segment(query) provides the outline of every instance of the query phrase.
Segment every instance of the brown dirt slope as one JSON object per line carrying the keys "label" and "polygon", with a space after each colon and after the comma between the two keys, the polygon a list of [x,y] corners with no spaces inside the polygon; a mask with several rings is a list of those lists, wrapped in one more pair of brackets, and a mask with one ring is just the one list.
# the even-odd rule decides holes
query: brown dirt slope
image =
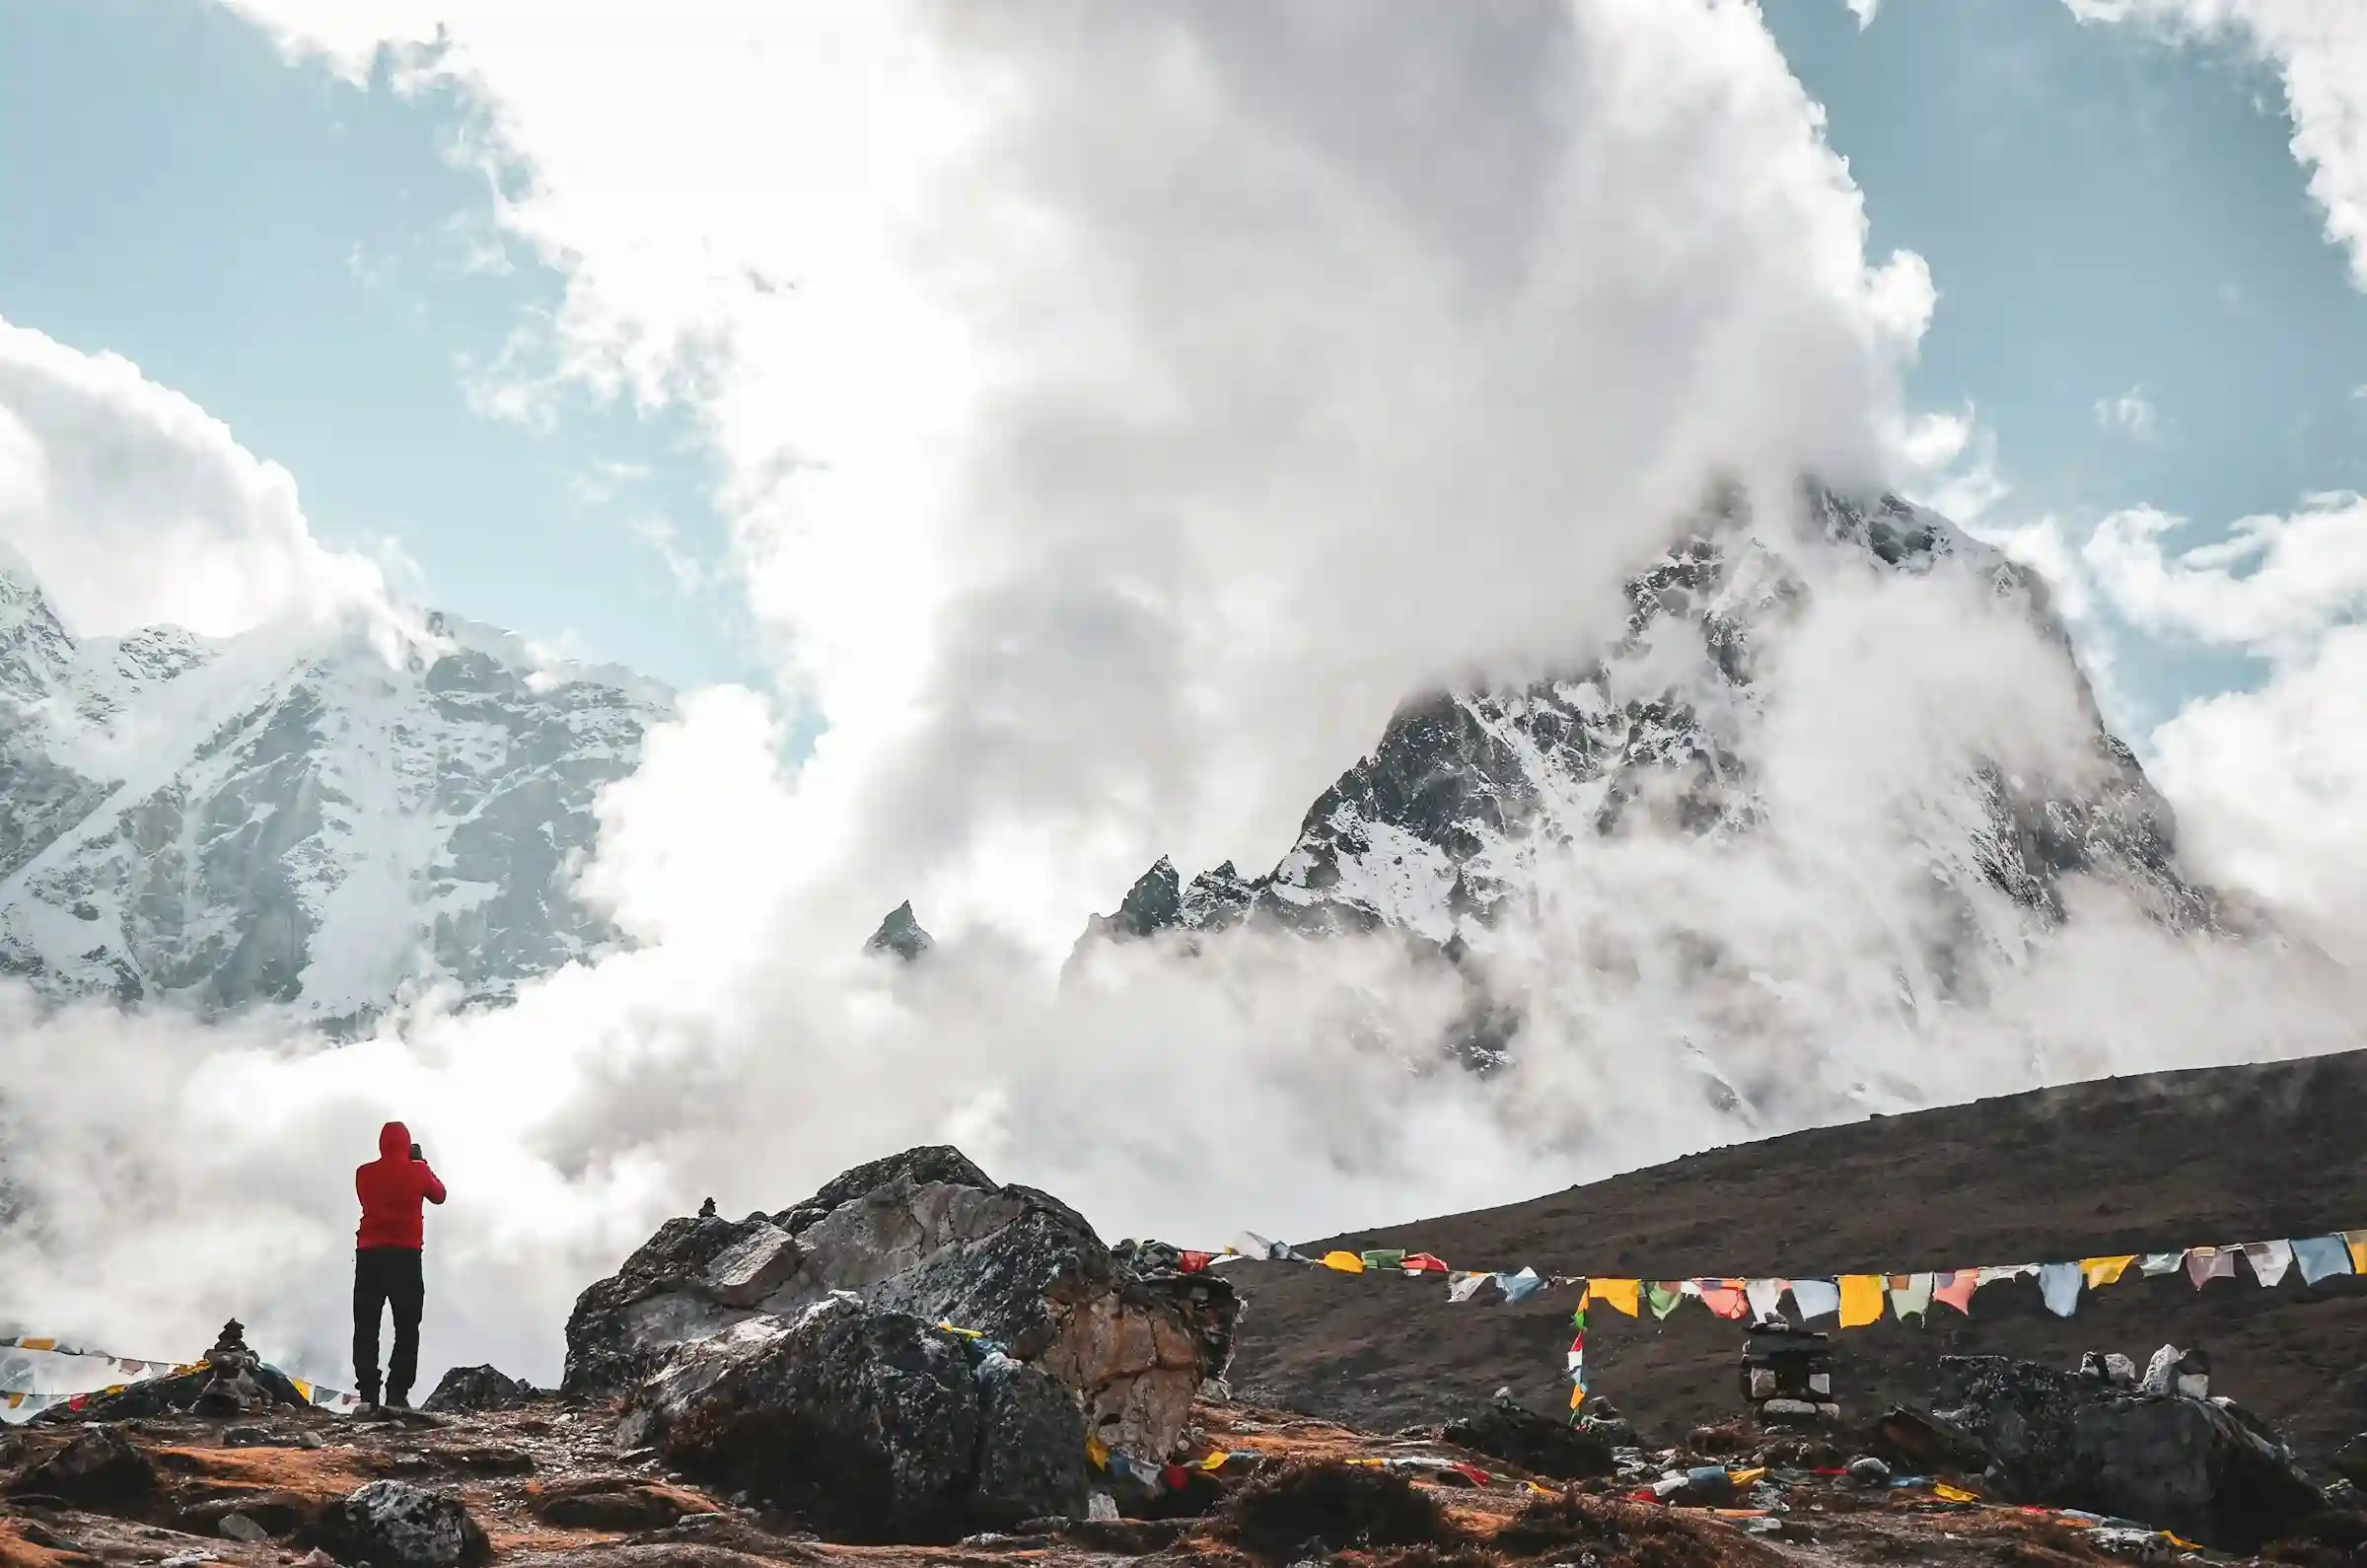
{"label": "brown dirt slope", "polygon": [[[1618,1276],[1823,1274],[2050,1260],[2367,1228],[2367,1052],[2298,1061],[2099,1081],[1733,1146],[1512,1205],[1304,1245],[1428,1249],[1456,1265]],[[2214,1386],[2276,1422],[2307,1460],[2367,1429],[2367,1279],[2262,1290],[2240,1265],[2238,1278],[2194,1291],[2183,1277],[2126,1281],[2083,1297],[2073,1319],[2048,1316],[2032,1280],[1983,1288],[1970,1320],[1936,1306],[1925,1328],[1891,1320],[1837,1335],[1836,1389],[1847,1414],[1866,1417],[1893,1398],[1927,1399],[1940,1353],[2000,1353],[2070,1366],[2084,1349],[2122,1350],[2140,1363],[2164,1340],[2209,1352]],[[1539,1408],[1567,1403],[1561,1370],[1572,1292],[1546,1292],[1509,1309],[1493,1297],[1459,1308],[1436,1282],[1258,1262],[1227,1269],[1249,1298],[1231,1381],[1242,1395],[1382,1430],[1438,1419],[1504,1385]],[[1595,1310],[1588,1339],[1589,1385],[1635,1417],[1647,1440],[1674,1441],[1694,1423],[1735,1413],[1740,1328],[1688,1303],[1662,1324]]]}

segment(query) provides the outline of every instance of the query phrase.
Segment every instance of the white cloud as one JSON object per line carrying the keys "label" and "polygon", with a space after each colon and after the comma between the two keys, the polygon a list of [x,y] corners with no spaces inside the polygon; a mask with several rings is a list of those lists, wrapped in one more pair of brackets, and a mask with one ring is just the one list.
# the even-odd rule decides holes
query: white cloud
{"label": "white cloud", "polygon": [[2163,540],[2185,521],[2144,506],[2104,518],[2081,550],[2082,558],[2118,613],[2145,631],[2272,654],[2286,654],[2315,643],[2337,620],[2367,606],[2367,502],[2354,493],[2310,496],[2303,510],[2289,517],[2258,516],[2240,519],[2222,539],[2168,553]]}
{"label": "white cloud", "polygon": [[2349,623],[2331,629],[2312,647],[2278,663],[2270,679],[2259,689],[2197,699],[2152,735],[2155,775],[2180,810],[2187,853],[2231,884],[2253,890],[2300,916],[2307,930],[2331,952],[2357,965],[2367,959],[2367,627]]}
{"label": "white cloud", "polygon": [[2146,23],[2178,36],[2240,38],[2278,70],[2284,82],[2294,157],[2309,174],[2309,191],[2324,212],[2328,241],[2347,250],[2354,284],[2367,290],[2367,8],[2352,0],[2064,0],[2081,21]]}
{"label": "white cloud", "polygon": [[2105,429],[2124,434],[2136,440],[2149,443],[2159,441],[2159,413],[2140,385],[2113,398],[2098,399],[2094,406],[2098,423]]}
{"label": "white cloud", "polygon": [[2109,676],[2112,635],[2095,616],[2100,606],[2139,632],[2256,655],[2268,661],[2268,675],[2258,686],[2194,699],[2149,737],[2153,774],[2179,811],[2184,846],[2201,875],[2268,898],[2336,956],[2367,962],[2367,759],[2361,707],[2367,649],[2359,624],[2367,609],[2367,500],[2349,492],[2311,496],[2294,515],[2242,518],[2219,539],[2179,549],[2167,542],[2185,521],[2143,506],[2106,516],[2075,553],[2052,518],[2013,534],[2005,546],[2046,576],[2065,611],[2086,630],[2086,656]]}
{"label": "white cloud", "polygon": [[1881,0],[1844,0],[1849,9],[1857,19],[1861,31],[1872,23],[1880,8]]}
{"label": "white cloud", "polygon": [[[1868,261],[1861,199],[1755,10],[1731,5],[997,11],[892,4],[754,12],[719,1],[653,12],[486,7],[455,20],[442,52],[410,58],[480,93],[500,155],[528,176],[502,221],[569,275],[565,304],[531,353],[478,375],[487,408],[545,418],[552,376],[641,400],[688,399],[708,420],[753,600],[830,727],[802,789],[815,809],[842,811],[848,885],[1027,922],[1046,945],[1160,849],[1199,862],[1274,853],[1311,797],[1404,692],[1470,667],[1568,656],[1612,612],[1616,575],[1719,467],[1765,479],[1813,466],[1852,479],[1892,469],[1909,426],[1899,384],[1935,298],[1919,257]],[[379,37],[429,39],[444,7],[243,0],[240,7],[353,65]],[[646,114],[613,112],[619,71]]]}
{"label": "white cloud", "polygon": [[358,606],[384,614],[387,591],[379,564],[359,554],[326,550],[313,537],[288,471],[247,452],[226,427],[179,393],[158,387],[117,354],[86,354],[34,330],[0,321],[0,538],[23,555],[72,630],[107,635],[161,621],[223,637],[284,615],[327,615]]}

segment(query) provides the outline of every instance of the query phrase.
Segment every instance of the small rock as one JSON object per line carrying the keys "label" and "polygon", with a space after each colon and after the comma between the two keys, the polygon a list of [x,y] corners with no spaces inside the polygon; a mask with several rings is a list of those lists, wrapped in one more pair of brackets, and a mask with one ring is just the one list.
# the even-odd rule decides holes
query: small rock
{"label": "small rock", "polygon": [[220,1517],[216,1526],[218,1533],[229,1539],[250,1543],[265,1541],[271,1538],[269,1532],[252,1519],[242,1513],[233,1512]]}
{"label": "small rock", "polygon": [[1892,1472],[1890,1465],[1880,1459],[1872,1456],[1865,1456],[1851,1461],[1847,1467],[1848,1474],[1861,1484],[1877,1484],[1889,1482]]}
{"label": "small rock", "polygon": [[470,1568],[490,1557],[490,1545],[482,1530],[457,1497],[394,1480],[378,1480],[357,1489],[323,1520],[321,1528],[328,1545],[344,1560],[371,1563],[377,1568]]}
{"label": "small rock", "polygon": [[2331,1469],[2357,1487],[2367,1488],[2367,1433],[2354,1437],[2342,1446],[2331,1459]]}
{"label": "small rock", "polygon": [[1109,1494],[1095,1491],[1089,1498],[1087,1519],[1096,1522],[1115,1523],[1120,1517],[1113,1498]]}
{"label": "small rock", "polygon": [[338,1568],[336,1561],[325,1551],[316,1547],[305,1555],[297,1560],[292,1568]]}
{"label": "small rock", "polygon": [[178,1553],[162,1559],[157,1568],[193,1568],[199,1564],[218,1561],[202,1548]]}
{"label": "small rock", "polygon": [[2116,1387],[2133,1388],[2138,1382],[2138,1374],[2132,1359],[2116,1351],[2106,1355],[2104,1359],[2105,1373],[2108,1381]]}
{"label": "small rock", "polygon": [[233,1426],[225,1429],[222,1434],[222,1442],[224,1447],[255,1447],[272,1446],[276,1441],[272,1433],[265,1428],[253,1426]]}
{"label": "small rock", "polygon": [[307,1450],[320,1450],[325,1446],[325,1440],[319,1432],[308,1430],[299,1435],[296,1441],[298,1447]]}

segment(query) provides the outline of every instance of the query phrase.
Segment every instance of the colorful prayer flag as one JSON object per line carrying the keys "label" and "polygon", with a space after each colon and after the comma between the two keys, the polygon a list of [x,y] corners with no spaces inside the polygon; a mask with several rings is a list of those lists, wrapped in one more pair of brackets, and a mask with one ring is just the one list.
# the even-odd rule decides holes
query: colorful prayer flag
{"label": "colorful prayer flag", "polygon": [[1870,1324],[1881,1319],[1884,1303],[1884,1276],[1873,1274],[1840,1275],[1836,1281],[1839,1295],[1839,1324],[1844,1329]]}
{"label": "colorful prayer flag", "polygon": [[2135,1253],[2125,1255],[2093,1257],[2081,1259],[2080,1266],[2087,1288],[2091,1290],[2116,1282],[2131,1262],[2138,1261]]}
{"label": "colorful prayer flag", "polygon": [[1343,1250],[1334,1250],[1325,1254],[1321,1261],[1324,1266],[1343,1273],[1360,1274],[1366,1269],[1363,1257],[1356,1253]]}
{"label": "colorful prayer flag", "polygon": [[1641,1281],[1631,1278],[1595,1279],[1588,1286],[1587,1300],[1603,1302],[1624,1315],[1633,1318],[1638,1316]]}

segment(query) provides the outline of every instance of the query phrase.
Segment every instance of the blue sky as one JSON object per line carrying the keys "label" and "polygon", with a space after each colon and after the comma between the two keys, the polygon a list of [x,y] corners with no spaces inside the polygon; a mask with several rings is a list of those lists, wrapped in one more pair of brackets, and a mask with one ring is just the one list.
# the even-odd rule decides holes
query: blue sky
{"label": "blue sky", "polygon": [[573,395],[548,431],[479,414],[469,404],[469,372],[495,364],[518,325],[555,308],[560,279],[495,235],[487,178],[452,154],[475,128],[469,107],[445,90],[406,100],[381,79],[365,93],[314,66],[292,67],[256,29],[206,0],[18,0],[0,17],[0,315],[87,351],[115,350],[226,422],[244,445],[295,472],[316,534],[332,546],[395,541],[420,570],[428,603],[682,683],[749,677],[757,669],[730,593],[684,593],[635,526],[663,519],[693,558],[714,559],[722,530],[705,498],[706,468],[680,414],[649,418]]}
{"label": "blue sky", "polygon": [[[754,675],[757,652],[729,588],[682,584],[646,536],[654,524],[672,530],[679,553],[711,567],[724,551],[709,463],[684,418],[570,395],[542,429],[472,407],[470,381],[559,299],[562,279],[495,232],[487,177],[454,149],[481,139],[469,106],[446,89],[411,98],[287,62],[256,29],[205,0],[17,0],[0,21],[0,315],[85,349],[115,349],[227,422],[247,447],[293,469],[317,533],[331,544],[399,543],[428,602],[686,684]],[[1837,0],[1768,0],[1769,23],[1866,194],[1876,253],[1908,247],[1929,259],[1942,299],[1911,388],[1922,406],[1975,408],[2012,490],[1999,515],[2082,518],[2144,501],[2218,529],[2245,512],[2289,510],[2303,491],[2367,483],[2367,312],[2307,199],[2274,76],[2222,50],[2170,48],[2131,29],[2083,27],[2055,0],[1893,0],[1865,31]],[[2233,659],[2157,646],[2121,679],[2146,719],[2245,673]],[[2109,425],[2096,409],[2140,390],[2151,423]]]}

